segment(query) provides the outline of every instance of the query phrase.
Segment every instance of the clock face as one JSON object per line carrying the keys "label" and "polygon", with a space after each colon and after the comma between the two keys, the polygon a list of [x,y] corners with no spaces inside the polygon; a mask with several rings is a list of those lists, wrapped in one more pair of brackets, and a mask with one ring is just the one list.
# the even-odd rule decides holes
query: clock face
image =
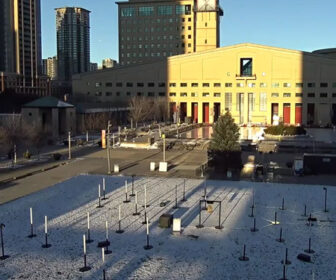
{"label": "clock face", "polygon": [[197,5],[198,11],[215,11],[216,9],[216,0],[197,0]]}

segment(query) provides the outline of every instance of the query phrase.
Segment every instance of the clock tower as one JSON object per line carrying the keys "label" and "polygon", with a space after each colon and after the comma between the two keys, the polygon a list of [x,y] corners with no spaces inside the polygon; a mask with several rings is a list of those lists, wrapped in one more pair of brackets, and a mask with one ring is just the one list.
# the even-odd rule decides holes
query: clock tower
{"label": "clock tower", "polygon": [[223,14],[222,10],[219,6],[219,0],[195,0],[195,34],[196,32],[195,41],[195,52],[199,52],[202,51],[212,49],[219,47],[220,39],[220,18]]}

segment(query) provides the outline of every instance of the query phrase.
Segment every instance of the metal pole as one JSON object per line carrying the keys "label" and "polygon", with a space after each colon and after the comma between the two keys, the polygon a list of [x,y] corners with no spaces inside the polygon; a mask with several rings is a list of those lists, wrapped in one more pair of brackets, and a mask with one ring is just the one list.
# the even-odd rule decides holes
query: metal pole
{"label": "metal pole", "polygon": [[199,224],[195,227],[199,228],[203,228],[204,227],[201,222],[201,218],[202,206],[201,205],[202,201],[200,199],[199,206]]}
{"label": "metal pole", "polygon": [[134,179],[135,175],[133,173],[132,178],[132,193],[130,195],[131,197],[135,196],[134,191]]}
{"label": "metal pole", "polygon": [[183,197],[181,201],[183,202],[187,201],[185,197],[185,180],[184,178],[183,189]]}
{"label": "metal pole", "polygon": [[68,159],[71,160],[71,131],[69,131],[68,134],[68,151],[69,155],[68,153]]}
{"label": "metal pole", "polygon": [[166,160],[165,151],[165,136],[163,139],[163,162],[167,161]]}
{"label": "metal pole", "polygon": [[1,240],[2,255],[3,258],[5,256],[4,249],[3,234],[3,227],[5,227],[5,225],[3,224],[0,225]]}
{"label": "metal pole", "polygon": [[219,201],[219,222],[218,226],[214,227],[217,229],[222,229],[223,227],[221,225],[221,201]]}
{"label": "metal pole", "polygon": [[111,124],[109,120],[108,122],[108,126],[107,139],[108,140],[107,147],[107,151],[108,167],[108,174],[111,174],[111,169],[110,154],[110,128]]}
{"label": "metal pole", "polygon": [[17,153],[16,146],[14,143],[14,165],[16,165],[17,161]]}

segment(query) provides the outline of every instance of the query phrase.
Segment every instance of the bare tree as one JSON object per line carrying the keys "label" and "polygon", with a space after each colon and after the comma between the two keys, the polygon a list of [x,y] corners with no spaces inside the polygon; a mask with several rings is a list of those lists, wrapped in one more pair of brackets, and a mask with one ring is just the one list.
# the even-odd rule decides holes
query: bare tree
{"label": "bare tree", "polygon": [[93,113],[85,114],[84,119],[84,129],[91,132],[96,132],[106,128],[107,126],[108,120],[110,120],[110,114],[105,112],[106,113]]}
{"label": "bare tree", "polygon": [[133,120],[135,123],[137,128],[137,126],[138,122],[147,120],[152,114],[153,113],[153,109],[151,100],[147,98],[139,96],[135,96],[130,99],[129,105],[130,109],[129,116],[129,120]]}
{"label": "bare tree", "polygon": [[36,149],[38,157],[38,161],[40,159],[40,155],[41,149],[44,145],[46,142],[46,141],[48,134],[44,131],[42,127],[34,123],[35,124],[33,124],[26,126],[26,129],[27,137],[32,146]]}
{"label": "bare tree", "polygon": [[166,121],[168,113],[168,105],[166,98],[162,97],[157,97],[159,98],[154,98],[152,101],[153,115],[155,120],[160,122],[161,121]]}

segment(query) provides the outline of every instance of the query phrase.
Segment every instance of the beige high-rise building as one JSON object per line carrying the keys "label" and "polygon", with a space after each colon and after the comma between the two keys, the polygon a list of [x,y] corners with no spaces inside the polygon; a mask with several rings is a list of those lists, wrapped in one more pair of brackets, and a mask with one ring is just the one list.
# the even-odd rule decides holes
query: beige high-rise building
{"label": "beige high-rise building", "polygon": [[57,78],[57,58],[55,55],[54,57],[50,57],[46,59],[43,59],[43,65],[42,70],[43,68],[43,74],[49,76],[51,80],[56,80]]}
{"label": "beige high-rise building", "polygon": [[218,0],[168,0],[164,1],[154,0],[145,2],[141,0],[131,0],[127,2],[117,2],[118,6],[119,34],[119,59],[120,65],[124,65],[135,64],[154,61],[162,58],[180,54],[192,53],[219,47],[219,20],[223,13],[218,4]]}
{"label": "beige high-rise building", "polygon": [[48,94],[47,81],[44,77],[40,77],[42,64],[41,53],[41,31],[40,0],[0,0],[0,56],[1,88],[1,92],[9,88],[13,89],[17,92],[23,93],[44,95]]}
{"label": "beige high-rise building", "polygon": [[107,59],[103,59],[102,62],[102,69],[108,68],[112,68],[116,66],[117,65],[117,61],[110,58],[105,58]]}

